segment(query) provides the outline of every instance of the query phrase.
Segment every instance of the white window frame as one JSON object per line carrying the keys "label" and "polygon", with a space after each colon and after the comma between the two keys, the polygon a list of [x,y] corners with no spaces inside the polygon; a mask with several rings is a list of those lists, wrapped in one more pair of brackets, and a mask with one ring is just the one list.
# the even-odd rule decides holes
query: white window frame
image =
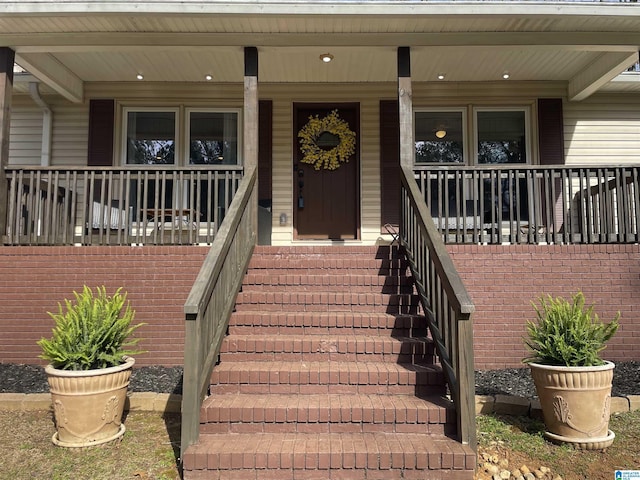
{"label": "white window frame", "polygon": [[[123,106],[122,111],[122,124],[120,129],[121,133],[121,149],[120,162],[122,166],[139,168],[143,166],[146,168],[176,168],[182,166],[183,162],[179,154],[181,151],[181,141],[179,128],[181,115],[180,107],[164,107],[160,106],[156,107],[136,106]],[[128,112],[171,112],[175,114],[174,125],[174,139],[175,143],[174,152],[174,164],[152,165],[142,165],[131,163],[127,163],[127,150],[128,128]]]}
{"label": "white window frame", "polygon": [[[534,134],[531,127],[531,107],[526,105],[520,105],[518,106],[509,106],[505,107],[491,106],[473,106],[473,145],[472,150],[473,154],[468,165],[492,165],[490,164],[482,164],[478,162],[478,158],[479,154],[478,149],[478,112],[498,112],[503,111],[524,112],[525,118],[525,149],[526,161],[520,165],[528,165],[532,164],[532,138]],[[519,165],[517,164],[508,164],[511,165]]]}
{"label": "white window frame", "polygon": [[428,107],[426,108],[418,108],[414,109],[414,146],[416,141],[415,134],[415,130],[417,123],[417,114],[425,112],[429,113],[432,112],[442,112],[446,113],[451,112],[462,114],[462,131],[463,153],[463,162],[461,163],[424,162],[420,163],[416,162],[416,155],[414,150],[414,165],[438,165],[442,166],[447,165],[454,166],[458,165],[459,166],[469,165],[469,159],[470,161],[467,129],[468,119],[467,121],[468,107]]}
{"label": "white window frame", "polygon": [[237,158],[237,165],[243,166],[243,125],[242,108],[222,108],[200,107],[186,107],[184,117],[184,138],[182,154],[183,165],[190,166],[190,125],[191,127],[190,116],[191,113],[233,113],[237,114],[237,150],[236,154]]}

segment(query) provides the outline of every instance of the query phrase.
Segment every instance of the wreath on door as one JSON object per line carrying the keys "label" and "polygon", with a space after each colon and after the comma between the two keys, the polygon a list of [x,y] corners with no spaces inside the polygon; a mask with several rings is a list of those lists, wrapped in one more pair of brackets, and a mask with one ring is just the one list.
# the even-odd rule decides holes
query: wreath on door
{"label": "wreath on door", "polygon": [[[342,162],[348,162],[350,157],[355,153],[356,134],[349,129],[348,123],[339,117],[337,110],[334,110],[321,119],[318,115],[310,116],[308,122],[298,133],[301,151],[303,156],[300,162],[313,165],[315,170],[319,170],[322,168],[329,170],[334,170],[338,168]],[[327,149],[323,148],[318,144],[318,140],[322,135],[328,133],[338,138],[337,145]]]}

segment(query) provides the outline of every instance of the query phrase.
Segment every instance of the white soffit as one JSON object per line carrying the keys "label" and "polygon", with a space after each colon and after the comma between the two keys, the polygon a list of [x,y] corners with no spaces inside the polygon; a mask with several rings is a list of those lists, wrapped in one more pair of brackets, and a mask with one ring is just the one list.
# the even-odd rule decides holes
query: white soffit
{"label": "white soffit", "polygon": [[[396,80],[396,48],[400,45],[412,46],[412,77],[417,81],[433,81],[438,73],[446,72],[448,81],[494,81],[507,69],[513,81],[567,81],[569,98],[579,100],[604,87],[631,63],[640,43],[640,4],[625,3],[497,2],[346,1],[338,2],[171,0],[129,2],[121,1],[0,1],[0,44],[16,49],[17,59],[29,72],[72,101],[83,101],[83,82],[131,81],[137,72],[145,74],[145,81],[180,82],[201,82],[205,73],[211,73],[218,82],[238,82],[242,80],[244,45],[258,46],[261,82],[384,82]],[[329,64],[322,64],[317,57],[329,50],[336,58]]]}

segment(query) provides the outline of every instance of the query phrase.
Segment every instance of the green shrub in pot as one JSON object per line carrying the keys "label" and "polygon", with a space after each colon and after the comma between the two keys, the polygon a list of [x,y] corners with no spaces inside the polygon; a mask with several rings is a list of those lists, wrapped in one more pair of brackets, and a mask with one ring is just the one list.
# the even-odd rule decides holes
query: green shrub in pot
{"label": "green shrub in pot", "polygon": [[545,422],[545,435],[553,441],[568,443],[582,449],[603,450],[613,443],[615,434],[608,429],[614,364],[601,358],[601,353],[619,327],[619,312],[610,323],[602,322],[594,311],[594,306],[585,307],[585,296],[579,291],[569,301],[563,298],[540,297],[540,307],[534,306],[538,322],[527,321],[525,344],[531,354],[522,360],[529,365]]}
{"label": "green shrub in pot", "polygon": [[572,296],[571,302],[562,297],[554,298],[550,296],[540,298],[540,308],[534,304],[538,322],[527,321],[527,327],[528,339],[524,342],[532,354],[523,360],[526,364],[532,362],[548,365],[579,366],[597,366],[605,363],[600,356],[602,350],[606,349],[606,344],[616,332],[619,326],[619,312],[611,322],[607,323],[602,322],[594,311],[594,305],[585,308],[585,297],[581,291]]}
{"label": "green shrub in pot", "polygon": [[87,370],[117,366],[124,363],[124,357],[142,353],[143,351],[133,349],[141,339],[131,338],[131,334],[143,324],[132,325],[135,314],[127,300],[127,294],[121,294],[121,287],[111,296],[107,295],[105,286],[96,288],[96,294],[88,287],[84,285],[82,293],[73,292],[76,301],[65,299],[65,308],[59,303],[57,313],[48,312],[56,323],[50,339],[43,338],[38,342],[43,352],[40,357],[48,361],[54,368],[64,370]]}
{"label": "green shrub in pot", "polygon": [[65,299],[64,306],[59,303],[57,313],[48,312],[55,322],[51,338],[38,341],[42,351],[41,357],[51,363],[45,367],[51,394],[56,426],[52,441],[57,445],[65,447],[84,447],[102,444],[120,438],[126,430],[122,420],[131,373],[135,361],[132,355],[144,352],[135,348],[141,339],[130,337],[142,324],[132,325],[135,314],[120,287],[112,296],[107,294],[105,286],[97,287],[95,292],[85,285],[81,293],[73,292],[74,300]]}

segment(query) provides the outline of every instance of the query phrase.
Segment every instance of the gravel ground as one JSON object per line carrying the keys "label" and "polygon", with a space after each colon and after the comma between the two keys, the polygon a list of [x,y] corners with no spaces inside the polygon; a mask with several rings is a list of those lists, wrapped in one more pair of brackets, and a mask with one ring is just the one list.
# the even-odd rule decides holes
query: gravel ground
{"label": "gravel ground", "polygon": [[[49,389],[44,368],[39,366],[0,363],[0,393],[47,393]],[[129,391],[141,392],[174,393],[180,394],[182,390],[182,367],[172,367],[151,366],[147,367],[134,368],[132,375]]]}
{"label": "gravel ground", "polygon": [[[528,368],[477,371],[475,376],[476,384],[476,395],[495,395],[500,394],[520,396],[530,398],[535,397],[535,390]],[[48,386],[43,367],[28,365],[6,364],[0,363],[0,393],[48,393]],[[129,391],[142,392],[173,393],[181,394],[182,390],[182,367],[168,367],[153,366],[134,369]],[[614,373],[612,396],[640,395],[640,362],[633,361],[617,363]]]}
{"label": "gravel ground", "polygon": [[[528,368],[523,368],[488,371],[476,371],[475,377],[476,385],[476,395],[491,395],[504,394],[532,398],[536,396],[534,386]],[[612,396],[640,395],[640,362],[633,361],[615,363],[612,391]]]}

